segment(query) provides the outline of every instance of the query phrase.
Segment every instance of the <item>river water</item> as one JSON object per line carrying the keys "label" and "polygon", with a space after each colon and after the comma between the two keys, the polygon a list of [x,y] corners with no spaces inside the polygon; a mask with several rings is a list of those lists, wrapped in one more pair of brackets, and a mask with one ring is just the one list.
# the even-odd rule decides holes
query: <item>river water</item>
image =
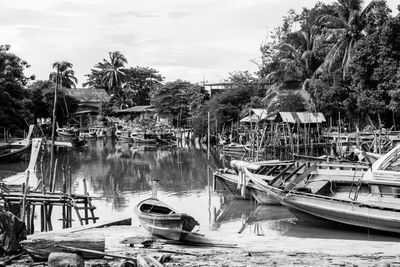
{"label": "river water", "polygon": [[[257,206],[253,201],[233,200],[217,183],[215,191],[213,185],[212,173],[219,167],[214,159],[219,159],[218,155],[214,155],[208,159],[206,147],[201,147],[191,144],[187,144],[171,147],[154,147],[138,146],[131,144],[113,142],[109,139],[89,140],[87,148],[83,149],[58,149],[56,153],[59,165],[71,166],[72,186],[72,193],[83,193],[85,179],[89,194],[95,197],[93,203],[96,207],[95,214],[102,220],[108,220],[119,217],[132,216],[134,224],[139,222],[133,212],[135,206],[139,201],[152,196],[153,180],[160,180],[157,184],[157,197],[179,211],[190,214],[200,222],[200,232],[209,236],[220,237],[223,241],[239,243],[263,242],[284,237],[362,240],[391,241],[399,241],[399,237],[371,232],[365,229],[352,228],[331,224],[316,222],[305,222],[297,220],[288,210],[280,206]],[[23,170],[27,167],[27,162],[0,165],[0,177],[4,177]],[[53,220],[54,228],[61,228],[61,222]],[[61,179],[58,179],[56,188],[61,189]],[[78,224],[75,217],[74,226]]]}

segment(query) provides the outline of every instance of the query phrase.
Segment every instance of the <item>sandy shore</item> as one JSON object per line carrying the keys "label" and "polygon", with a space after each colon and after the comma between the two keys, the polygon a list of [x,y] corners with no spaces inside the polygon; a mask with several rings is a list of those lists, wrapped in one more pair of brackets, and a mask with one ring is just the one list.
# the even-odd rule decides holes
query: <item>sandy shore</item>
{"label": "sandy shore", "polygon": [[[400,266],[400,243],[393,241],[375,241],[314,238],[305,238],[281,236],[277,237],[257,236],[249,236],[245,234],[229,234],[229,236],[207,237],[214,241],[238,245],[234,248],[208,247],[192,247],[160,244],[150,249],[134,247],[120,243],[124,238],[138,236],[148,236],[147,232],[138,226],[113,226],[106,228],[86,230],[85,232],[104,234],[107,253],[131,257],[151,255],[158,257],[164,254],[171,254],[171,260],[164,266]],[[108,266],[120,266],[124,260],[108,258],[101,260],[86,260],[86,266]],[[26,257],[14,263],[11,266],[26,266],[31,264],[30,259]],[[177,252],[171,253],[159,252],[160,249]],[[178,252],[189,253],[194,255],[183,255]]]}
{"label": "sandy shore", "polygon": [[[160,249],[191,253],[197,256],[175,254],[171,253],[171,261],[165,266],[290,266],[294,265],[301,266],[400,266],[400,243],[383,241],[368,241],[333,239],[287,237],[283,236],[272,238],[264,236],[254,236],[250,238],[244,234],[232,234],[228,236],[209,237],[214,241],[223,240],[222,243],[237,243],[237,248],[205,248],[165,245],[159,247]],[[148,233],[141,228],[134,226],[118,226],[102,229],[106,239],[106,252],[125,255],[151,255],[161,255],[152,249],[143,249],[133,248],[120,243],[124,238],[137,235],[142,236]]]}

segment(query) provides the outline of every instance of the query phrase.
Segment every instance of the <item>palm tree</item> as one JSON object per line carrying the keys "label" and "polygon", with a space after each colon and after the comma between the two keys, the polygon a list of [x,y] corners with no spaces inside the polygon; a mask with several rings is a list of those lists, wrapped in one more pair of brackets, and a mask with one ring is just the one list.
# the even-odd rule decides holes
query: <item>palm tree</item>
{"label": "palm tree", "polygon": [[104,75],[102,79],[102,84],[110,90],[108,91],[115,91],[116,89],[121,87],[125,73],[124,72],[124,66],[127,62],[127,60],[124,55],[123,55],[118,51],[114,52],[109,52],[110,61],[103,59],[103,63],[101,65],[104,70]]}
{"label": "palm tree", "polygon": [[312,53],[314,36],[308,31],[302,30],[304,31],[299,31],[288,34],[286,41],[279,45],[277,51],[268,66],[269,73],[266,77],[267,80],[271,80],[275,82],[291,80],[301,80],[301,81],[312,76],[313,71],[311,68]]}
{"label": "palm tree", "polygon": [[[78,81],[73,70],[72,71],[73,64],[66,61],[60,61],[62,62],[57,62],[53,63],[53,69],[55,69],[59,72],[54,72],[50,73],[49,78],[49,79],[57,84],[57,83],[62,86],[66,88],[75,88]],[[58,79],[57,81],[57,77],[58,75]]]}
{"label": "palm tree", "polygon": [[367,5],[363,10],[362,7],[362,0],[338,0],[337,7],[337,15],[324,15],[320,17],[320,22],[324,24],[328,35],[327,40],[335,40],[335,43],[326,56],[324,62],[317,71],[319,73],[323,71],[333,72],[341,67],[343,68],[343,77],[345,77],[347,71],[352,58],[352,55],[355,44],[365,33],[365,27],[368,25],[370,20],[369,13],[374,10],[387,7],[384,0],[374,0]]}

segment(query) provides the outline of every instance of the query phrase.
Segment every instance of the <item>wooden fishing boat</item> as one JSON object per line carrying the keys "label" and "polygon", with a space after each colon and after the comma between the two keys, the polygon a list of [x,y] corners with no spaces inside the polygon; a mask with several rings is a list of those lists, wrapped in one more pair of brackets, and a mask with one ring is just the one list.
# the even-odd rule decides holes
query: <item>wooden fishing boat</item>
{"label": "wooden fishing boat", "polygon": [[79,130],[73,127],[65,127],[63,128],[57,128],[56,131],[59,136],[68,137],[73,137],[79,134]]}
{"label": "wooden fishing boat", "polygon": [[135,207],[135,212],[139,219],[142,226],[143,227],[152,234],[158,236],[168,239],[175,240],[180,240],[186,236],[191,233],[195,226],[200,224],[191,216],[184,213],[179,213],[169,206],[163,202],[155,198],[150,198],[142,201]]}
{"label": "wooden fishing boat", "polygon": [[42,139],[38,138],[34,138],[32,141],[32,148],[30,160],[29,164],[27,168],[24,172],[21,172],[6,178],[2,179],[2,183],[6,184],[9,189],[13,191],[18,191],[20,192],[22,188],[22,184],[28,181],[28,185],[30,189],[35,190],[40,185],[40,181],[36,174],[36,168],[35,168],[38,157],[41,147]]}
{"label": "wooden fishing boat", "polygon": [[127,129],[123,129],[125,130],[117,130],[115,133],[116,137],[122,142],[132,143],[134,141],[132,137],[131,136],[131,131]]}
{"label": "wooden fishing boat", "polygon": [[282,203],[287,207],[295,212],[301,219],[303,214],[327,220],[354,226],[364,227],[377,230],[400,233],[400,145],[377,160],[365,174],[359,179],[352,182],[344,181],[330,180],[329,176],[325,177],[325,182],[320,181],[317,185],[312,181],[307,181],[301,186],[295,186],[287,187],[281,193]]}
{"label": "wooden fishing boat", "polygon": [[287,184],[296,185],[301,185],[306,179],[315,181],[324,180],[328,177],[332,180],[352,182],[361,178],[364,173],[368,170],[368,166],[361,164],[339,163],[315,162],[284,161],[274,160],[248,163],[250,162],[238,161],[235,160],[230,162],[233,169],[222,169],[214,173],[214,177],[222,183],[226,189],[232,193],[235,197],[249,199],[254,198],[259,204],[276,205],[280,205],[279,193]]}
{"label": "wooden fishing boat", "polygon": [[0,162],[12,162],[21,160],[25,158],[31,147],[31,138],[33,131],[34,125],[30,125],[29,131],[27,137],[24,139],[20,141],[14,142],[8,145],[2,146],[0,148]]}

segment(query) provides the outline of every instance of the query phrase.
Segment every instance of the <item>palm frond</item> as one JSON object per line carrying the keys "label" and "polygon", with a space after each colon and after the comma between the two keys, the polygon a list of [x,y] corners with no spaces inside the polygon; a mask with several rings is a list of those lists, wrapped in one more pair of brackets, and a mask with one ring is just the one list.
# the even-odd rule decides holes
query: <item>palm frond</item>
{"label": "palm frond", "polygon": [[344,20],[333,15],[324,15],[320,17],[319,16],[318,22],[322,23],[328,28],[338,29],[339,28],[347,28],[348,26],[347,24]]}

